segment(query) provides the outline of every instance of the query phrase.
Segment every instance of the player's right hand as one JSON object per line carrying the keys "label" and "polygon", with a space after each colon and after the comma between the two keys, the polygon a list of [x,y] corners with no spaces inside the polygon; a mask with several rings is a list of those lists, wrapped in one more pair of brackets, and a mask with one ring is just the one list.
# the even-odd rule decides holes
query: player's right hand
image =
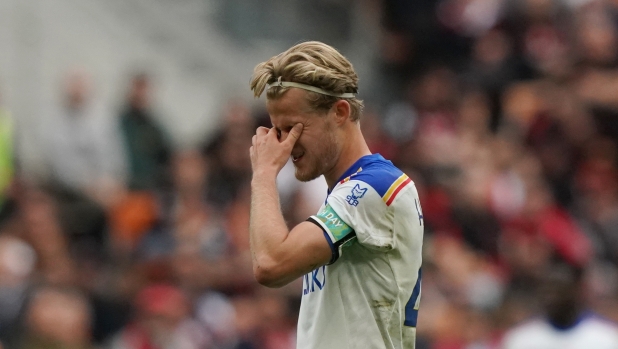
{"label": "player's right hand", "polygon": [[257,175],[276,176],[286,163],[291,155],[294,145],[302,133],[303,127],[302,123],[297,123],[290,131],[285,139],[280,141],[275,128],[259,127],[252,139],[252,145],[250,149],[250,155],[254,177]]}

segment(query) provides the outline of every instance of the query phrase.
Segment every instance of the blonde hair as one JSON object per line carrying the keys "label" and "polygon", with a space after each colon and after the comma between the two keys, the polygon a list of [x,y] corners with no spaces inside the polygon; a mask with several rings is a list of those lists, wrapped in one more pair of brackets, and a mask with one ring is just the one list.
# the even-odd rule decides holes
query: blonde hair
{"label": "blonde hair", "polygon": [[[259,97],[264,91],[267,85],[276,82],[280,77],[283,81],[300,83],[316,87],[337,94],[358,92],[358,77],[349,61],[334,48],[321,42],[311,41],[298,44],[278,55],[273,57],[268,60],[257,65],[254,70],[250,85],[255,97]],[[334,103],[343,98],[307,91],[307,97],[310,104],[315,110],[329,110]],[[345,98],[351,106],[351,120],[358,121],[364,107],[362,100],[355,98]],[[278,99],[289,87],[273,86],[266,91],[267,99]]]}

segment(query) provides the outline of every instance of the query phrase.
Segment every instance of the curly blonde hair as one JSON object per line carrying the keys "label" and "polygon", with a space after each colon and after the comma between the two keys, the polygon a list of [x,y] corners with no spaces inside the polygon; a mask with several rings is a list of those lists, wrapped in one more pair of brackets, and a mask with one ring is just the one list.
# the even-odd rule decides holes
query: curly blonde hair
{"label": "curly blonde hair", "polygon": [[[334,48],[321,42],[313,41],[307,41],[296,45],[282,53],[259,64],[255,67],[250,84],[256,98],[263,93],[267,85],[276,82],[280,77],[283,81],[300,83],[316,87],[335,94],[358,93],[358,77],[350,62]],[[307,96],[310,105],[317,110],[329,110],[336,101],[344,99],[308,91]],[[351,120],[358,121],[364,106],[362,100],[355,98],[345,98],[351,106]],[[278,99],[290,87],[273,86],[266,91],[267,99]]]}

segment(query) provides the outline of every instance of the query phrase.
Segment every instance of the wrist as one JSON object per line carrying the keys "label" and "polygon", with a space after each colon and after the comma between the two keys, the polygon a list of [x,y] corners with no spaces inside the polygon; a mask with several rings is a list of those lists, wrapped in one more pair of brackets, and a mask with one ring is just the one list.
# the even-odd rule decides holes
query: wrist
{"label": "wrist", "polygon": [[260,170],[254,172],[252,178],[252,185],[261,185],[269,183],[276,183],[277,173],[273,171],[268,171]]}

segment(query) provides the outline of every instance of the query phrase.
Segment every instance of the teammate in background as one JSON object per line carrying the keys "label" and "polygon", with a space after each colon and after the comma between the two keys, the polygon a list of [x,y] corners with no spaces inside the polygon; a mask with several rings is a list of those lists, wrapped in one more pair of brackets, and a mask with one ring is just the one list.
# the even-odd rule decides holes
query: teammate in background
{"label": "teammate in background", "polygon": [[[271,287],[280,287],[303,275],[304,286],[298,325],[297,348],[414,348],[420,292],[423,219],[416,188],[408,177],[379,154],[371,154],[359,127],[363,103],[357,98],[358,78],[350,62],[331,46],[318,42],[303,42],[256,66],[250,85],[257,98],[266,90],[267,106],[273,128],[257,128],[250,151],[253,173],[250,231],[254,273],[259,283]],[[325,201],[318,213],[289,231],[281,213],[276,183],[276,176],[291,155],[297,180],[308,181],[324,175],[329,188]]]}
{"label": "teammate in background", "polygon": [[584,271],[582,267],[571,265],[558,259],[547,266],[547,270],[543,273],[544,277],[539,294],[545,311],[545,317],[533,320],[516,327],[505,334],[501,349],[525,349],[529,348],[552,349],[575,348],[612,349],[618,348],[618,326],[610,321],[601,318],[588,311],[585,302],[585,284]]}

